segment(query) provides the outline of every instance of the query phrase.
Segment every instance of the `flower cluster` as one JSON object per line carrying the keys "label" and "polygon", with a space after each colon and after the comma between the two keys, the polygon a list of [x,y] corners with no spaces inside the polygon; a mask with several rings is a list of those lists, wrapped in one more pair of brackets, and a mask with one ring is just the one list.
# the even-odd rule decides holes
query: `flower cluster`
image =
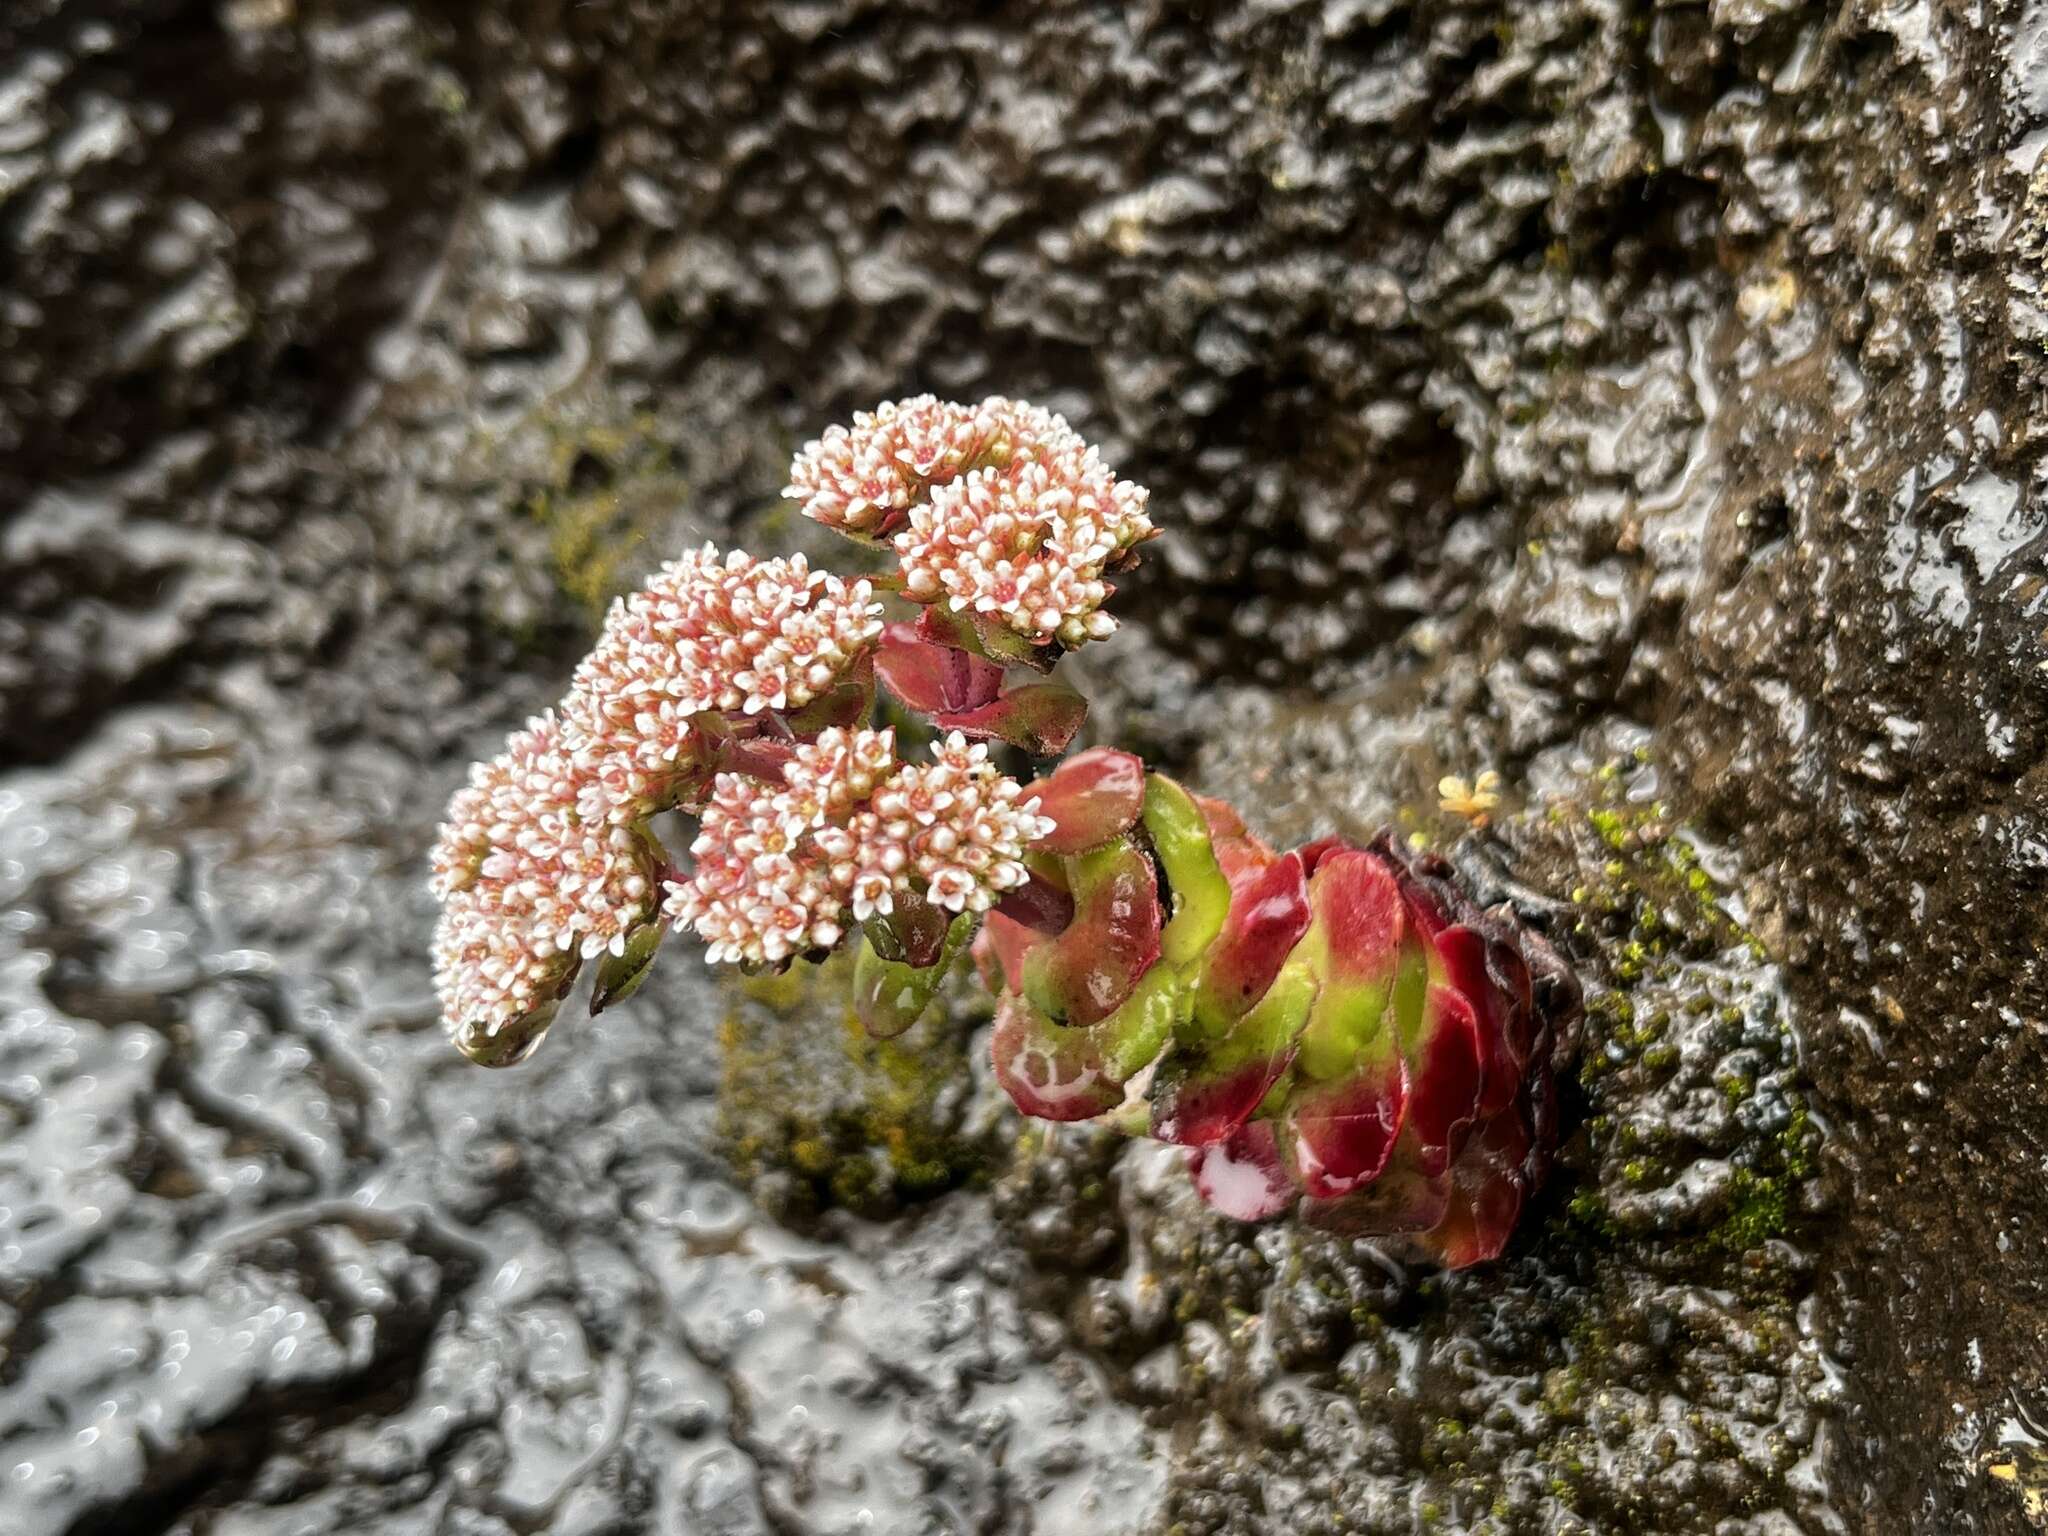
{"label": "flower cluster", "polygon": [[453,797],[433,855],[433,886],[444,907],[434,946],[436,983],[449,1024],[491,1034],[557,999],[583,958],[622,953],[631,935],[654,919],[660,854],[644,820],[701,792],[709,719],[731,717],[716,734],[726,738],[765,712],[799,708],[835,685],[873,645],[883,621],[869,585],[811,571],[802,557],[760,562],[738,550],[724,557],[708,544],[665,566],[643,589],[615,603],[595,651],[582,663],[560,708],[529,723]]}
{"label": "flower cluster", "polygon": [[835,428],[796,455],[787,491],[812,518],[854,536],[888,536],[901,564],[906,595],[999,623],[1034,645],[1074,645],[1115,632],[1116,622],[1101,609],[1113,589],[1103,577],[1156,532],[1147,516],[1147,490],[1115,476],[1061,415],[995,396],[971,407],[922,396],[857,418],[853,428]]}
{"label": "flower cluster", "polygon": [[672,803],[675,781],[695,760],[701,717],[717,712],[748,716],[801,708],[833,686],[881,633],[882,611],[867,581],[850,582],[809,568],[803,556],[761,562],[737,549],[722,557],[708,544],[663,567],[644,589],[615,602],[596,648],[579,667],[564,710],[585,775],[581,805],[586,818],[626,825]]}
{"label": "flower cluster", "polygon": [[1006,401],[996,398],[971,407],[926,394],[855,414],[852,425],[834,425],[795,455],[784,495],[800,502],[803,514],[833,529],[857,536],[884,536],[903,523],[912,504],[932,486],[953,480],[998,440]]}
{"label": "flower cluster", "polygon": [[775,964],[797,954],[832,948],[844,933],[849,911],[856,922],[892,913],[897,895],[914,890],[947,911],[986,911],[1000,893],[1025,883],[1024,849],[1048,827],[1016,782],[996,771],[983,747],[956,734],[941,743],[931,764],[898,763],[892,731],[834,729],[798,749],[783,769],[781,784],[737,774],[718,774],[692,852],[695,864],[688,878],[669,884],[664,913],[677,928],[693,928],[706,943],[711,961]]}
{"label": "flower cluster", "polygon": [[551,713],[531,720],[496,758],[473,767],[468,784],[454,795],[432,857],[432,888],[444,905],[433,943],[437,987],[450,1022],[473,1025],[487,1034],[553,1000],[576,961],[605,952],[621,953],[631,931],[652,918],[656,885],[653,851],[647,841],[630,828],[586,823],[576,810],[582,774],[566,744],[562,722]]}

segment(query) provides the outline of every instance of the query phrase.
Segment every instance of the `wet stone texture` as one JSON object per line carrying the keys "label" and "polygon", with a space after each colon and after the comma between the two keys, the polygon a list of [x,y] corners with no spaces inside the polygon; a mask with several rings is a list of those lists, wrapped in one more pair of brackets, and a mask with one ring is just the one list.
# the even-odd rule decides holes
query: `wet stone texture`
{"label": "wet stone texture", "polygon": [[[2048,532],[2041,437],[2048,354],[2048,20],[2037,5],[1343,1],[1127,7],[258,0],[27,0],[0,13],[0,1124],[0,1532],[245,1536],[315,1533],[1662,1533],[1752,1536],[2030,1531],[2048,1518]],[[1562,1168],[1502,1263],[1448,1278],[1399,1269],[1367,1245],[1205,1214],[1169,1152],[1017,1123],[987,1079],[972,998],[883,1052],[852,1039],[830,977],[743,988],[672,957],[645,992],[508,1074],[468,1067],[438,1034],[425,968],[424,843],[466,760],[559,690],[606,596],[692,538],[820,549],[775,503],[790,447],[848,409],[918,389],[1021,394],[1065,410],[1154,495],[1168,535],[1125,594],[1128,629],[1082,661],[1101,737],[1146,750],[1284,841],[1396,822],[1528,914],[1581,963],[1591,999]],[[1436,809],[1436,778],[1494,766],[1506,797],[1483,832]]]}

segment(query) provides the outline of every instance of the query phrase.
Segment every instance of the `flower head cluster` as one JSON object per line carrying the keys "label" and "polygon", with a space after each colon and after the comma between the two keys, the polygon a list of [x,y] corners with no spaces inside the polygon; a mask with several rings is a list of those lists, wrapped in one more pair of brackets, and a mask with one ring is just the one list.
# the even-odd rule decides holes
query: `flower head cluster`
{"label": "flower head cluster", "polygon": [[856,922],[892,912],[896,894],[920,887],[931,902],[952,911],[987,910],[1000,893],[1027,881],[1023,850],[1049,827],[1019,786],[988,763],[987,749],[956,734],[941,744],[931,764],[898,764],[892,731],[830,730],[799,750],[783,770],[781,785],[730,773],[718,775],[692,853],[696,865],[687,879],[670,884],[664,912],[678,928],[692,927],[708,945],[710,960],[773,964],[812,948],[830,948],[842,936],[849,912]]}
{"label": "flower head cluster", "polygon": [[866,867],[889,867],[902,858],[898,888],[916,882],[932,904],[953,912],[989,910],[999,894],[1025,884],[1030,873],[1021,860],[1026,847],[1051,831],[1052,821],[1037,814],[1037,798],[1024,799],[1022,787],[990,764],[986,744],[970,743],[956,731],[936,746],[931,764],[907,764],[873,796],[871,822],[859,817]]}
{"label": "flower head cluster", "polygon": [[906,594],[921,602],[946,601],[954,610],[989,615],[1034,643],[1075,645],[1111,634],[1117,625],[1101,608],[1112,589],[1103,579],[1105,569],[1154,534],[1144,488],[1117,478],[1060,415],[996,396],[973,406],[944,402],[927,395],[858,415],[852,427],[834,427],[796,456],[785,494],[800,500],[805,515],[856,537],[889,535],[903,567]]}
{"label": "flower head cluster", "polygon": [[957,404],[926,394],[854,414],[852,426],[834,425],[795,455],[784,495],[800,501],[803,514],[827,526],[857,536],[882,536],[895,530],[930,486],[953,480],[993,444],[999,435],[1005,402],[996,398],[977,406]]}
{"label": "flower head cluster", "polygon": [[1063,418],[1035,407],[1003,402],[1005,453],[996,461],[933,489],[927,500],[910,508],[908,526],[894,537],[908,595],[923,602],[944,601],[955,610],[996,617],[1011,630],[1035,643],[1077,644],[1112,634],[1117,625],[1101,606],[1114,589],[1102,578],[1107,567],[1156,533],[1145,510],[1150,493],[1130,481],[1118,480]]}
{"label": "flower head cluster", "polygon": [[450,1022],[474,1024],[488,1033],[552,1000],[577,960],[622,951],[631,932],[654,916],[656,880],[652,850],[644,838],[628,827],[586,823],[575,810],[582,773],[565,743],[562,722],[551,713],[530,721],[496,758],[473,767],[469,782],[453,796],[432,855],[432,887],[444,906],[433,944],[437,989]]}
{"label": "flower head cluster", "polygon": [[615,603],[597,647],[580,666],[564,710],[585,777],[581,804],[586,817],[624,825],[662,807],[676,776],[690,765],[699,741],[698,717],[711,712],[747,715],[800,708],[833,686],[881,631],[881,611],[869,585],[810,570],[803,556],[759,561],[739,550],[722,557],[708,544],[663,567],[645,588]]}

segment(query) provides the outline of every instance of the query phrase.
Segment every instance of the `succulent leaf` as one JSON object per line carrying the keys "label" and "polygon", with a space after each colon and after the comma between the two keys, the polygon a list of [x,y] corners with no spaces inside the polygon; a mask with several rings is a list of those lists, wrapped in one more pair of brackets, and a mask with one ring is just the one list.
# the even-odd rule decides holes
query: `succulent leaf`
{"label": "succulent leaf", "polygon": [[1445,985],[1429,988],[1417,1049],[1408,1054],[1407,1138],[1412,1139],[1415,1168],[1428,1178],[1442,1173],[1458,1150],[1459,1138],[1477,1112],[1483,1083],[1484,1065],[1479,1029],[1470,1000],[1463,994]]}
{"label": "succulent leaf", "polygon": [[1006,994],[1000,1002],[990,1045],[996,1079],[1024,1114],[1061,1123],[1089,1119],[1116,1107],[1125,1098],[1122,1086],[1110,1079],[1100,1058],[1094,1031],[1058,1026],[1017,994]]}
{"label": "succulent leaf", "polygon": [[1172,913],[1161,934],[1161,954],[1170,965],[1185,966],[1197,958],[1221,931],[1231,905],[1231,887],[1218,863],[1203,813],[1190,794],[1176,782],[1155,772],[1146,778],[1142,814],[1144,826],[1163,869],[1171,896]]}
{"label": "succulent leaf", "polygon": [[893,911],[872,918],[862,926],[867,940],[881,958],[902,963],[916,969],[926,968],[937,960],[951,928],[952,915],[912,892],[899,891],[894,894]]}
{"label": "succulent leaf", "polygon": [[1284,1212],[1300,1195],[1289,1178],[1279,1151],[1271,1121],[1253,1120],[1238,1128],[1227,1141],[1191,1150],[1188,1161],[1198,1192],[1207,1203],[1228,1217],[1243,1221],[1263,1221]]}
{"label": "succulent leaf", "polygon": [[855,964],[852,993],[855,1013],[870,1038],[889,1039],[906,1032],[924,1014],[960,950],[971,941],[979,924],[978,914],[964,913],[952,919],[937,957],[927,966],[914,966],[903,961],[883,958],[864,933]]}
{"label": "succulent leaf", "polygon": [[1152,966],[1123,1004],[1093,1030],[1101,1039],[1100,1051],[1106,1072],[1115,1082],[1123,1083],[1154,1062],[1172,1038],[1188,997],[1181,975],[1164,963]]}
{"label": "succulent leaf", "polygon": [[1235,891],[1226,921],[1204,960],[1195,998],[1194,1019],[1199,1031],[1215,1036],[1223,1032],[1262,998],[1309,925],[1310,913],[1304,867],[1298,855],[1290,852],[1246,878]]}
{"label": "succulent leaf", "polygon": [[628,937],[622,954],[605,953],[597,963],[589,1011],[593,1017],[636,992],[650,973],[659,945],[667,929],[663,923],[655,922],[641,926]]}
{"label": "succulent leaf", "polygon": [[512,1067],[521,1064],[533,1054],[545,1036],[559,1009],[561,998],[557,996],[549,999],[528,1012],[503,1021],[493,1030],[474,1022],[457,1029],[454,1034],[454,1042],[463,1055],[477,1065],[494,1068]]}
{"label": "succulent leaf", "polygon": [[1029,786],[1039,799],[1039,814],[1054,821],[1055,830],[1035,846],[1059,855],[1079,855],[1128,830],[1138,820],[1144,802],[1146,774],[1140,758],[1111,748],[1092,748],[1065,761],[1053,773]]}
{"label": "succulent leaf", "polygon": [[1444,1217],[1419,1243],[1438,1262],[1456,1269],[1495,1258],[1505,1249],[1521,1210],[1527,1185],[1523,1169],[1530,1147],[1530,1135],[1517,1114],[1497,1115],[1477,1129],[1452,1171],[1449,1197]]}
{"label": "succulent leaf", "polygon": [[1163,1056],[1152,1083],[1153,1135],[1163,1140],[1197,1147],[1224,1140],[1255,1111],[1292,1061],[1318,991],[1316,968],[1306,956],[1290,959],[1253,1008],[1219,1033],[1204,1034],[1199,1022]]}
{"label": "succulent leaf", "polygon": [[1068,861],[1069,884],[1075,907],[1074,918],[1062,933],[1033,948],[1022,963],[1022,992],[1038,1009],[1060,1023],[1083,1026],[1099,1023],[1122,1005],[1159,957],[1160,914],[1156,876],[1150,859],[1125,838]]}

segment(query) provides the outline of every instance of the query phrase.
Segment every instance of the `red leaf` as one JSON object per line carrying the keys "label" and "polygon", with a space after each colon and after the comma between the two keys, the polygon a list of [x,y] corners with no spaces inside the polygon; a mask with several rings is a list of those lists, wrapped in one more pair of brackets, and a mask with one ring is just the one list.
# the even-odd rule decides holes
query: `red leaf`
{"label": "red leaf", "polygon": [[1121,839],[1071,862],[1068,868],[1076,915],[1065,931],[1032,949],[1023,967],[1023,989],[1034,1005],[1061,1023],[1084,1026],[1099,1022],[1120,1007],[1158,957],[1162,921],[1153,862],[1129,842]]}
{"label": "red leaf", "polygon": [[1274,854],[1265,843],[1249,834],[1239,814],[1226,801],[1195,794],[1194,799],[1208,825],[1213,847],[1220,866],[1235,892],[1251,877],[1273,862]]}
{"label": "red leaf", "polygon": [[1464,995],[1445,986],[1430,988],[1420,1043],[1409,1063],[1408,1130],[1414,1140],[1415,1165],[1422,1174],[1433,1177],[1448,1166],[1457,1149],[1459,1135],[1476,1114],[1484,1071],[1478,1025]]}
{"label": "red leaf", "polygon": [[1062,1027],[1049,1021],[1020,996],[1006,994],[999,1006],[991,1046],[996,1078],[1022,1113],[1043,1119],[1062,1122],[1085,1120],[1122,1104],[1125,1090],[1107,1077],[1090,1031]]}
{"label": "red leaf", "polygon": [[1193,1149],[1189,1154],[1189,1164],[1197,1191],[1207,1203],[1225,1215],[1240,1221],[1262,1221],[1282,1213],[1295,1202],[1299,1193],[1289,1179],[1278,1150],[1271,1121],[1258,1120],[1243,1125],[1225,1142]]}
{"label": "red leaf", "polygon": [[966,650],[922,637],[916,625],[894,622],[885,627],[875,657],[875,671],[890,692],[913,711],[927,714],[973,710],[996,698],[1001,688],[1003,668]]}
{"label": "red leaf", "polygon": [[1050,757],[1066,750],[1088,712],[1085,698],[1060,682],[1022,684],[974,708],[932,714],[933,724],[942,730],[957,730],[974,739],[1002,740],[1035,757]]}
{"label": "red leaf", "polygon": [[1310,919],[1305,871],[1299,855],[1290,852],[1248,878],[1233,895],[1231,909],[1205,963],[1195,998],[1196,1017],[1206,1029],[1220,1032],[1259,1001],[1306,930]]}
{"label": "red leaf", "polygon": [[[982,965],[983,980],[991,992],[1016,991],[1021,987],[1023,961],[1033,948],[1047,940],[1045,935],[997,911],[988,913],[981,936],[977,938],[975,949],[977,963]],[[989,963],[983,965],[984,955]]]}
{"label": "red leaf", "polygon": [[1356,1074],[1345,1080],[1319,1085],[1296,1085],[1289,1105],[1290,1150],[1305,1193],[1315,1198],[1332,1199],[1344,1196],[1383,1174],[1405,1120],[1406,1085],[1399,1056],[1390,1049],[1382,1061],[1361,1064]]}
{"label": "red leaf", "polygon": [[1419,1244],[1448,1268],[1462,1268],[1498,1257],[1507,1245],[1523,1203],[1526,1186],[1522,1168],[1529,1149],[1529,1136],[1516,1113],[1496,1116],[1477,1130],[1453,1169],[1451,1193],[1443,1220]]}
{"label": "red leaf", "polygon": [[1496,982],[1488,963],[1488,941],[1476,929],[1460,924],[1445,928],[1435,937],[1435,947],[1447,984],[1458,991],[1471,1006],[1482,1072],[1477,1112],[1486,1115],[1498,1114],[1512,1103],[1520,1085],[1528,1047],[1525,1033],[1528,1016],[1525,1008],[1518,1019],[1513,1005]]}
{"label": "red leaf", "polygon": [[1142,761],[1132,754],[1105,747],[1089,749],[1063,762],[1053,773],[1028,787],[1040,799],[1039,814],[1055,821],[1055,830],[1034,846],[1061,855],[1077,855],[1106,842],[1134,825],[1143,805],[1145,770]]}
{"label": "red leaf", "polygon": [[1331,836],[1316,840],[1302,847],[1298,851],[1309,873],[1313,875],[1324,859],[1334,854],[1344,852],[1362,852],[1340,837]]}

